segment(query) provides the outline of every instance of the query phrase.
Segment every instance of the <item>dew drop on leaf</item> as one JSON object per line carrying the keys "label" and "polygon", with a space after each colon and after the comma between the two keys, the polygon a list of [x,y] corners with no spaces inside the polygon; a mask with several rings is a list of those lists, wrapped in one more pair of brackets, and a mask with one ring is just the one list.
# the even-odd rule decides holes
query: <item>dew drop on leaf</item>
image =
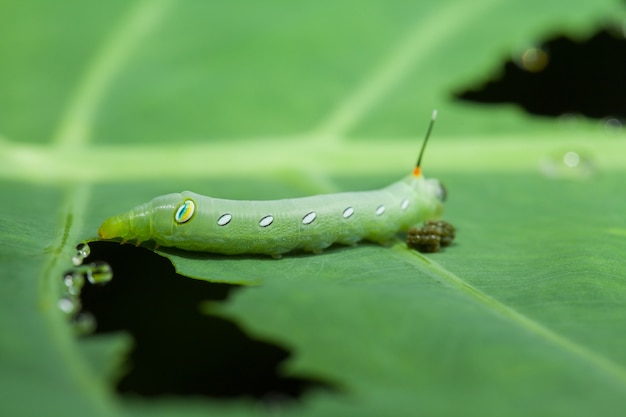
{"label": "dew drop on leaf", "polygon": [[545,158],[540,162],[540,170],[547,178],[562,179],[583,179],[591,177],[596,171],[596,167],[592,159],[583,152],[574,150],[568,150],[560,154],[556,154]]}
{"label": "dew drop on leaf", "polygon": [[74,331],[79,335],[84,335],[93,333],[97,327],[97,323],[95,317],[90,313],[86,312],[82,312],[74,318],[72,323]]}
{"label": "dew drop on leaf", "polygon": [[563,163],[564,161],[565,165],[571,168],[574,168],[578,166],[580,162],[580,157],[577,152],[571,151],[569,151],[564,154],[563,159]]}
{"label": "dew drop on leaf", "polygon": [[83,260],[87,257],[88,257],[91,251],[89,246],[85,243],[80,243],[80,244],[76,246],[76,253],[72,258],[72,260],[73,264],[77,266],[82,264]]}
{"label": "dew drop on leaf", "polygon": [[526,49],[516,61],[519,67],[527,72],[536,73],[543,71],[549,63],[549,55],[547,51],[541,48],[537,47],[530,47]]}
{"label": "dew drop on leaf", "polygon": [[622,131],[623,125],[622,120],[613,117],[609,117],[604,120],[603,123],[605,131],[606,131],[610,133],[618,133]]}
{"label": "dew drop on leaf", "polygon": [[113,277],[113,273],[111,268],[109,264],[105,262],[101,261],[97,261],[87,265],[86,273],[88,281],[92,284],[101,284],[109,282]]}
{"label": "dew drop on leaf", "polygon": [[78,270],[72,270],[67,272],[64,276],[63,281],[67,291],[71,295],[79,295],[82,288],[85,282],[85,278],[84,273]]}
{"label": "dew drop on leaf", "polygon": [[64,313],[68,315],[72,315],[76,313],[80,308],[80,301],[76,297],[70,296],[65,296],[60,298],[57,303],[57,307]]}

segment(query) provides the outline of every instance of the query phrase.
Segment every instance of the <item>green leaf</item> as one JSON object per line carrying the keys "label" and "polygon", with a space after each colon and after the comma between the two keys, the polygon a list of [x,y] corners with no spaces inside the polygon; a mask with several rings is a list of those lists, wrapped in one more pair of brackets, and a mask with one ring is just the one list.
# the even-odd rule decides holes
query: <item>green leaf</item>
{"label": "green leaf", "polygon": [[[1,415],[224,415],[273,415],[275,411],[245,398],[224,399],[163,397],[155,401],[115,394],[114,381],[125,369],[131,338],[121,333],[78,339],[66,315],[57,308],[76,243],[94,238],[103,219],[162,194],[187,189],[221,198],[268,199],[381,187],[405,175],[412,163],[432,108],[439,108],[440,118],[426,156],[425,172],[444,181],[450,194],[444,217],[459,229],[456,243],[441,253],[425,256],[409,251],[400,241],[388,248],[365,243],[353,248],[333,248],[320,255],[291,255],[279,260],[256,257],[223,257],[160,249],[182,275],[207,281],[248,284],[223,303],[205,303],[204,311],[229,318],[258,339],[291,349],[292,356],[281,369],[287,375],[328,380],[336,391],[310,390],[296,405],[279,410],[286,415],[611,415],[626,406],[625,276],[622,257],[626,227],[622,194],[624,135],[585,119],[573,125],[526,115],[512,105],[484,107],[453,100],[453,94],[493,77],[511,53],[561,33],[582,40],[608,19],[623,19],[623,3],[616,1],[429,1],[268,2],[112,1],[97,4],[66,0],[52,3],[29,1],[0,3],[0,191],[4,197],[0,215],[0,369]],[[576,152],[581,162],[572,168],[562,162],[566,152]],[[151,296],[149,287],[136,297]]]}
{"label": "green leaf", "polygon": [[[329,261],[305,260],[302,272],[277,274],[257,289],[241,292],[222,311],[244,323],[254,334],[287,341],[299,355],[289,366],[289,372],[315,375],[343,383],[371,410],[386,411],[392,400],[398,408],[407,407],[407,414],[455,414],[462,410],[471,415],[491,412],[495,415],[561,414],[582,415],[593,409],[611,414],[623,396],[625,377],[622,352],[625,340],[617,331],[626,318],[621,294],[625,290],[620,251],[613,249],[624,244],[614,230],[616,214],[605,209],[622,205],[618,192],[611,198],[606,191],[617,188],[620,178],[597,178],[591,191],[589,182],[553,181],[521,175],[502,175],[484,188],[484,199],[470,198],[469,190],[453,197],[468,203],[450,213],[459,229],[458,242],[443,253],[423,258],[399,246],[392,250],[370,247],[328,255]],[[456,177],[457,190],[471,189],[472,181],[486,182],[482,176]],[[589,218],[588,213],[605,211],[602,219]],[[519,192],[527,187],[533,190],[534,197]]]}

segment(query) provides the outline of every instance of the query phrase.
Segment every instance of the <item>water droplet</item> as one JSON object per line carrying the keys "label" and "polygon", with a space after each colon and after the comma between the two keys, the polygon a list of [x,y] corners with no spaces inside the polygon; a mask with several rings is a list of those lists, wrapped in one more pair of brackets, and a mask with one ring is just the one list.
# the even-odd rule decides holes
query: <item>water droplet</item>
{"label": "water droplet", "polygon": [[606,131],[610,133],[616,133],[621,131],[623,127],[623,124],[621,120],[617,118],[611,117],[604,119],[603,123],[605,130]]}
{"label": "water droplet", "polygon": [[76,297],[70,296],[64,296],[57,301],[57,305],[60,310],[64,313],[68,315],[72,315],[80,310],[80,301]]}
{"label": "water droplet", "polygon": [[540,72],[544,70],[547,66],[549,62],[549,57],[548,53],[544,50],[538,47],[528,47],[522,54],[518,61],[519,66],[526,71],[534,73]]}
{"label": "water droplet", "polygon": [[97,327],[97,323],[95,317],[91,313],[87,312],[82,312],[75,317],[73,321],[73,328],[76,333],[80,335],[85,335],[93,333]]}
{"label": "water droplet", "polygon": [[558,120],[559,124],[565,128],[571,129],[578,128],[583,118],[579,114],[569,113],[564,113],[558,116]]}
{"label": "water droplet", "polygon": [[64,273],[63,278],[63,282],[66,288],[67,293],[71,296],[79,296],[87,280],[92,284],[103,284],[109,282],[113,277],[113,273],[110,265],[105,262],[97,261],[86,265],[77,266]]}
{"label": "water droplet", "polygon": [[583,153],[571,150],[565,152],[559,157],[552,157],[546,158],[540,163],[540,168],[544,175],[551,178],[587,178],[595,173],[596,168],[592,160]]}
{"label": "water droplet", "polygon": [[109,264],[105,262],[99,261],[91,263],[87,266],[86,273],[88,281],[92,284],[102,284],[111,281],[113,277],[113,273],[111,268]]}
{"label": "water droplet", "polygon": [[572,168],[574,168],[579,165],[580,159],[578,153],[571,151],[569,151],[564,154],[563,158],[563,162],[568,166]]}
{"label": "water droplet", "polygon": [[67,272],[64,275],[63,281],[67,291],[71,295],[79,295],[81,290],[84,285],[85,281],[85,277],[83,272],[79,269],[75,269]]}
{"label": "water droplet", "polygon": [[72,257],[72,261],[74,265],[81,265],[84,259],[89,256],[90,252],[90,248],[87,243],[80,243],[80,244],[76,246],[76,254]]}

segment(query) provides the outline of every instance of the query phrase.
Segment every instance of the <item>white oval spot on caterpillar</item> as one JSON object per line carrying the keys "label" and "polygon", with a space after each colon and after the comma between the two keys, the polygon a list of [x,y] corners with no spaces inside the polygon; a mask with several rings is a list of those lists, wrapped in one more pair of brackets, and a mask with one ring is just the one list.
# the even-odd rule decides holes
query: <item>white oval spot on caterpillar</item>
{"label": "white oval spot on caterpillar", "polygon": [[195,203],[191,200],[185,200],[177,209],[174,215],[174,219],[176,223],[181,224],[185,223],[191,219],[195,211]]}
{"label": "white oval spot on caterpillar", "polygon": [[343,212],[343,217],[347,219],[347,218],[351,217],[354,213],[354,209],[351,207],[347,207]]}
{"label": "white oval spot on caterpillar", "polygon": [[406,210],[407,209],[409,205],[409,201],[408,199],[404,199],[401,204],[401,208],[402,210]]}
{"label": "white oval spot on caterpillar", "polygon": [[218,218],[217,223],[220,226],[224,226],[228,224],[232,219],[232,215],[229,213],[225,213]]}
{"label": "white oval spot on caterpillar", "polygon": [[376,210],[376,215],[378,216],[382,215],[385,211],[385,209],[384,205],[379,205]]}
{"label": "white oval spot on caterpillar", "polygon": [[264,227],[271,225],[274,219],[272,215],[268,215],[264,217],[259,221],[259,226]]}
{"label": "white oval spot on caterpillar", "polygon": [[302,222],[305,225],[311,224],[316,218],[317,214],[313,211],[312,211],[308,213],[303,217]]}

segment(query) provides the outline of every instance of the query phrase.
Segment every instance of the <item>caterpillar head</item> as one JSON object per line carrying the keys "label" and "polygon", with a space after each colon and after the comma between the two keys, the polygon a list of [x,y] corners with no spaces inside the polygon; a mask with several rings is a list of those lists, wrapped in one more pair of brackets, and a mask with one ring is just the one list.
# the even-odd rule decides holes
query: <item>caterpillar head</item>
{"label": "caterpillar head", "polygon": [[138,244],[153,239],[159,244],[165,239],[169,239],[176,231],[176,226],[188,222],[195,213],[195,202],[190,198],[186,198],[181,201],[181,193],[176,193],[157,197],[145,204],[140,205],[123,214],[107,218],[99,228],[98,232],[100,239],[119,239],[123,242],[133,240]]}
{"label": "caterpillar head", "polygon": [[409,187],[413,189],[414,195],[419,204],[420,209],[425,218],[436,219],[444,212],[444,202],[447,196],[446,189],[440,181],[434,178],[426,178],[420,174],[418,177],[411,175],[407,176],[404,181]]}
{"label": "caterpillar head", "polygon": [[435,179],[427,179],[426,182],[428,190],[441,202],[445,202],[447,195],[447,191],[445,187],[439,180]]}
{"label": "caterpillar head", "polygon": [[120,238],[124,241],[132,240],[136,240],[137,244],[150,239],[150,208],[149,203],[135,207],[129,212],[107,218],[102,224],[98,230],[98,234],[101,239],[113,239]]}
{"label": "caterpillar head", "polygon": [[101,239],[113,239],[119,237],[124,238],[130,236],[130,225],[128,221],[122,216],[113,216],[106,219],[102,224],[98,230],[98,234]]}

